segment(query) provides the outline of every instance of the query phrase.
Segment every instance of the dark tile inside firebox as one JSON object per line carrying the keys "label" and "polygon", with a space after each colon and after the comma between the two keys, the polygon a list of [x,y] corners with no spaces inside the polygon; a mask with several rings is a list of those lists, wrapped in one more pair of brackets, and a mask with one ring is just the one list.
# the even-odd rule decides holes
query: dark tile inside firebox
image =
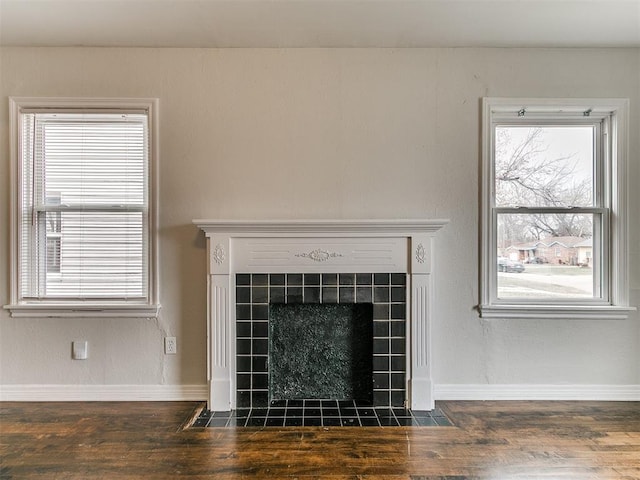
{"label": "dark tile inside firebox", "polygon": [[193,422],[189,428],[235,428],[250,427],[265,428],[308,427],[450,427],[455,425],[438,407],[430,411],[422,411],[399,408],[374,408],[369,402],[325,400],[300,400],[279,400],[259,408],[243,408],[229,412],[212,412],[204,409]]}
{"label": "dark tile inside firebox", "polygon": [[269,335],[269,386],[272,399],[320,398],[367,398],[372,389],[371,343],[372,335],[372,304],[271,304],[270,308]]}

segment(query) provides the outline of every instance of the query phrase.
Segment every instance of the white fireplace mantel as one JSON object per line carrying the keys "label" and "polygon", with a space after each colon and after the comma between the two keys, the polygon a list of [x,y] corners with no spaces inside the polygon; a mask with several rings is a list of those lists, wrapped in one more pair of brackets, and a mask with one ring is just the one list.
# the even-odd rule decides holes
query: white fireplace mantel
{"label": "white fireplace mantel", "polygon": [[432,255],[432,236],[449,221],[444,219],[426,220],[269,220],[253,221],[231,220],[198,220],[193,221],[207,236],[208,289],[207,352],[209,391],[209,410],[225,411],[235,408],[235,273],[404,273],[408,275],[407,290],[408,315],[407,320],[407,392],[410,407],[417,410],[430,410],[434,408],[431,353]]}

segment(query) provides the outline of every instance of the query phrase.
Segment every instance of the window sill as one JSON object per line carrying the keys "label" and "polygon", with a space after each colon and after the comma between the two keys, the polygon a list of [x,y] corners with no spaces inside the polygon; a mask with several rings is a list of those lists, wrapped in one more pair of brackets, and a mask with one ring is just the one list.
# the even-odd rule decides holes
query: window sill
{"label": "window sill", "polygon": [[154,318],[158,316],[160,305],[112,304],[94,304],[90,305],[76,304],[49,304],[39,303],[37,304],[19,304],[5,305],[4,308],[10,311],[12,317],[85,317]]}
{"label": "window sill", "polygon": [[636,307],[610,306],[606,305],[592,306],[578,306],[574,305],[566,306],[532,305],[481,305],[479,308],[480,318],[523,319],[557,319],[612,320],[623,320],[628,318],[629,314],[635,311]]}

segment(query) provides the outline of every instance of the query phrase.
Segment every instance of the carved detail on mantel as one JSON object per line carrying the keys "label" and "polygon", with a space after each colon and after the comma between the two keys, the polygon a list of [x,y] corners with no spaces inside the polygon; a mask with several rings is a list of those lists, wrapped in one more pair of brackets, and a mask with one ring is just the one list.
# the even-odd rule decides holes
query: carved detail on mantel
{"label": "carved detail on mantel", "polygon": [[214,249],[212,253],[212,257],[215,262],[219,265],[220,265],[225,261],[226,257],[226,253],[222,244],[217,244]]}
{"label": "carved detail on mantel", "polygon": [[334,252],[330,252],[322,249],[317,249],[307,253],[303,253],[295,254],[296,257],[308,258],[314,261],[319,262],[324,262],[331,258],[342,257],[343,255],[339,253]]}
{"label": "carved detail on mantel", "polygon": [[418,263],[424,263],[426,258],[426,252],[425,248],[421,242],[417,247],[416,252],[416,259]]}

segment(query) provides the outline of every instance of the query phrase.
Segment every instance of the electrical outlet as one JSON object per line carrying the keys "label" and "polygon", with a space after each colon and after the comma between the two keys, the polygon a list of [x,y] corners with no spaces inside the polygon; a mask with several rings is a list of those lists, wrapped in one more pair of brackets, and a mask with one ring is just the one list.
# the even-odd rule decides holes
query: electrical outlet
{"label": "electrical outlet", "polygon": [[177,346],[176,337],[165,337],[164,341],[165,353],[166,354],[177,354]]}
{"label": "electrical outlet", "polygon": [[88,357],[88,342],[83,340],[77,341],[72,341],[72,358],[75,360],[86,360]]}

